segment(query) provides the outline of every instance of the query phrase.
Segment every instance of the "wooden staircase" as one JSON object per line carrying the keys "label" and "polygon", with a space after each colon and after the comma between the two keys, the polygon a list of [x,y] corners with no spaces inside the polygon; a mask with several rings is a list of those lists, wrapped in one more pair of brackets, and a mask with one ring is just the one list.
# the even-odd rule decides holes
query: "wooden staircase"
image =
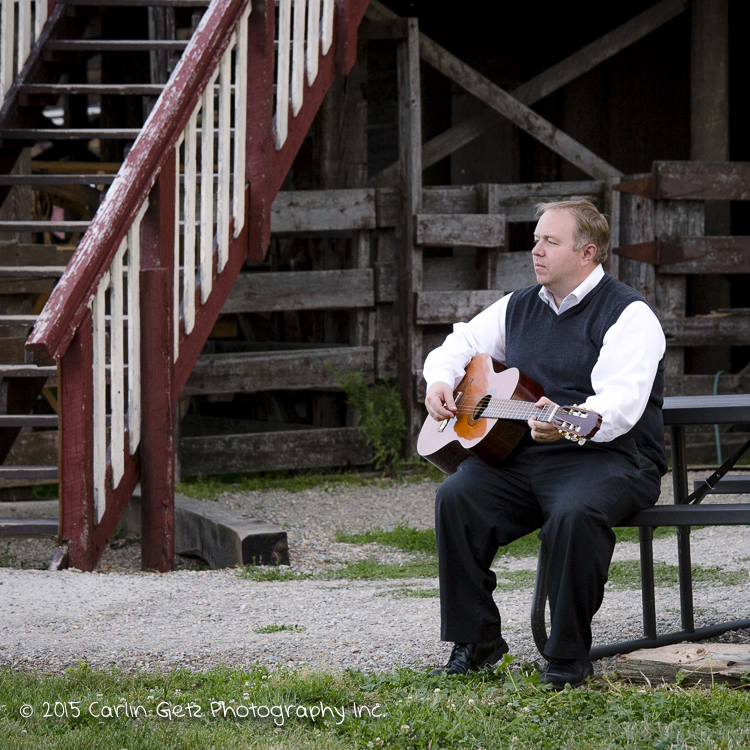
{"label": "wooden staircase", "polygon": [[[270,207],[336,72],[346,73],[354,62],[357,29],[368,0],[213,0],[70,0],[54,3],[45,24],[39,24],[45,2],[4,2],[2,19],[0,149],[0,300],[15,297],[0,309],[0,333],[18,343],[34,328],[24,350],[0,346],[0,376],[5,406],[0,419],[0,484],[59,482],[61,503],[59,541],[69,546],[69,563],[87,571],[94,567],[139,480],[143,491],[143,567],[169,571],[173,564],[174,467],[173,408],[245,260],[263,258],[270,239]],[[12,466],[6,460],[21,429],[51,430],[59,425],[59,466]],[[131,27],[136,13],[149,38],[112,38],[114,31]]]}

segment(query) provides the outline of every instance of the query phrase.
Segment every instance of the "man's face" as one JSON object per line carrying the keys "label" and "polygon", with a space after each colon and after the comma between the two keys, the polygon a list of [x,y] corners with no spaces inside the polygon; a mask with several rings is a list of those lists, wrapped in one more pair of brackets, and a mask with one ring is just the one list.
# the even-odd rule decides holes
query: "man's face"
{"label": "man's face", "polygon": [[588,275],[583,271],[582,259],[583,251],[575,249],[575,218],[570,212],[562,210],[547,210],[539,219],[534,235],[535,245],[532,252],[534,266],[537,282],[543,285],[556,297],[568,295]]}

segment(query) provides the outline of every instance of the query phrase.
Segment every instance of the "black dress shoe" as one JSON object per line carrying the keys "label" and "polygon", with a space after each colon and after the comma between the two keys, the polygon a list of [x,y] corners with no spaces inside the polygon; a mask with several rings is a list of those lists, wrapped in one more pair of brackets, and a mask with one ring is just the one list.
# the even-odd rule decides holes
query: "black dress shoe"
{"label": "black dress shoe", "polygon": [[579,687],[590,677],[594,675],[593,665],[590,659],[559,659],[551,658],[546,670],[541,676],[540,681],[542,685],[550,685],[557,690],[562,690],[569,683],[573,689]]}
{"label": "black dress shoe", "polygon": [[477,671],[486,664],[495,664],[509,649],[507,644],[501,636],[497,641],[474,644],[468,644],[454,643],[449,660],[445,666],[431,670],[429,674],[436,676],[444,674],[449,675],[464,675],[471,671]]}

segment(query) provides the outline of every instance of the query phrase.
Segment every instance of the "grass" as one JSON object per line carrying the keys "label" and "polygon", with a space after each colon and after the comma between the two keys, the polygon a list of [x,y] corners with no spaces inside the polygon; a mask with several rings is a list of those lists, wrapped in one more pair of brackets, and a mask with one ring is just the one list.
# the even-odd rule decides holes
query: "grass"
{"label": "grass", "polygon": [[253,632],[260,634],[281,632],[285,631],[296,632],[305,632],[306,627],[295,624],[288,625],[286,624],[273,624],[253,629]]}
{"label": "grass", "polygon": [[340,579],[353,580],[371,580],[417,578],[436,578],[438,574],[438,565],[436,557],[431,559],[411,561],[401,564],[382,564],[372,560],[366,560],[350,564],[342,568],[321,574],[323,578],[334,580]]}
{"label": "grass", "polygon": [[[692,572],[693,584],[697,586],[702,585],[727,586],[739,585],[748,582],[748,571],[744,569],[733,571],[727,571],[717,567],[704,567],[693,565]],[[641,584],[640,567],[640,561],[626,561],[614,562],[610,565],[609,574],[609,580],[614,586],[622,588],[639,588]],[[677,566],[655,561],[654,566],[654,578],[656,587],[675,587],[679,582]]]}
{"label": "grass", "polygon": [[[408,669],[365,675],[352,669],[337,673],[257,667],[248,671],[224,668],[194,674],[185,670],[161,673],[127,675],[116,672],[93,672],[85,664],[62,675],[0,672],[0,725],[4,746],[20,750],[173,750],[269,748],[322,750],[392,748],[399,750],[425,749],[602,750],[633,747],[637,750],[738,749],[750,746],[750,691],[721,688],[685,688],[673,685],[647,689],[600,679],[584,690],[556,692],[540,688],[538,673],[529,664],[463,677],[434,677]],[[34,709],[30,718],[20,716],[23,705]]]}

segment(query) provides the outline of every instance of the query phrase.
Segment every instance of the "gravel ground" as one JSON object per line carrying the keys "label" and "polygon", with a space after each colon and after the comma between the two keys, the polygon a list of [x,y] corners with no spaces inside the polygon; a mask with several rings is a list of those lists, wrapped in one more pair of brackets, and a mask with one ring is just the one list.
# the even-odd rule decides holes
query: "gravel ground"
{"label": "gravel ground", "polygon": [[[435,591],[435,579],[360,581],[314,580],[259,582],[239,578],[233,570],[210,571],[197,569],[196,561],[181,559],[174,574],[140,573],[138,540],[118,539],[106,552],[96,573],[69,571],[53,573],[31,568],[47,566],[55,544],[41,539],[0,543],[0,637],[0,666],[58,672],[85,659],[93,668],[164,669],[180,666],[199,670],[222,664],[247,667],[256,664],[380,670],[406,666],[418,668],[444,663],[449,648],[439,640],[439,600],[434,597],[403,596],[403,589]],[[293,570],[314,574],[369,557],[388,564],[413,559],[412,555],[375,545],[353,545],[333,542],[335,530],[355,531],[377,526],[388,529],[403,521],[423,529],[432,525],[435,482],[425,480],[409,483],[387,483],[355,488],[332,485],[296,493],[277,491],[222,495],[217,502],[230,510],[276,523],[288,531]],[[693,564],[733,570],[750,567],[750,529],[743,527],[697,529],[692,535]],[[639,591],[611,588],[594,622],[594,642],[603,643],[639,637],[642,633]],[[529,626],[531,590],[495,592],[504,623],[504,633],[514,655],[529,661],[539,660]],[[695,587],[696,626],[750,616],[750,584],[727,587]],[[659,631],[679,629],[679,592],[675,589],[657,590]],[[675,537],[654,541],[655,560],[673,564],[677,561]],[[535,569],[536,559],[500,557],[495,566],[500,578],[504,570]],[[619,543],[614,560],[638,560],[638,544]],[[253,630],[270,625],[298,625],[305,630],[258,634]],[[750,630],[723,635],[720,640],[750,643]],[[714,496],[713,502],[750,502],[749,496]],[[661,502],[671,502],[671,481],[666,477]],[[603,660],[596,669],[610,671],[615,660]]]}

